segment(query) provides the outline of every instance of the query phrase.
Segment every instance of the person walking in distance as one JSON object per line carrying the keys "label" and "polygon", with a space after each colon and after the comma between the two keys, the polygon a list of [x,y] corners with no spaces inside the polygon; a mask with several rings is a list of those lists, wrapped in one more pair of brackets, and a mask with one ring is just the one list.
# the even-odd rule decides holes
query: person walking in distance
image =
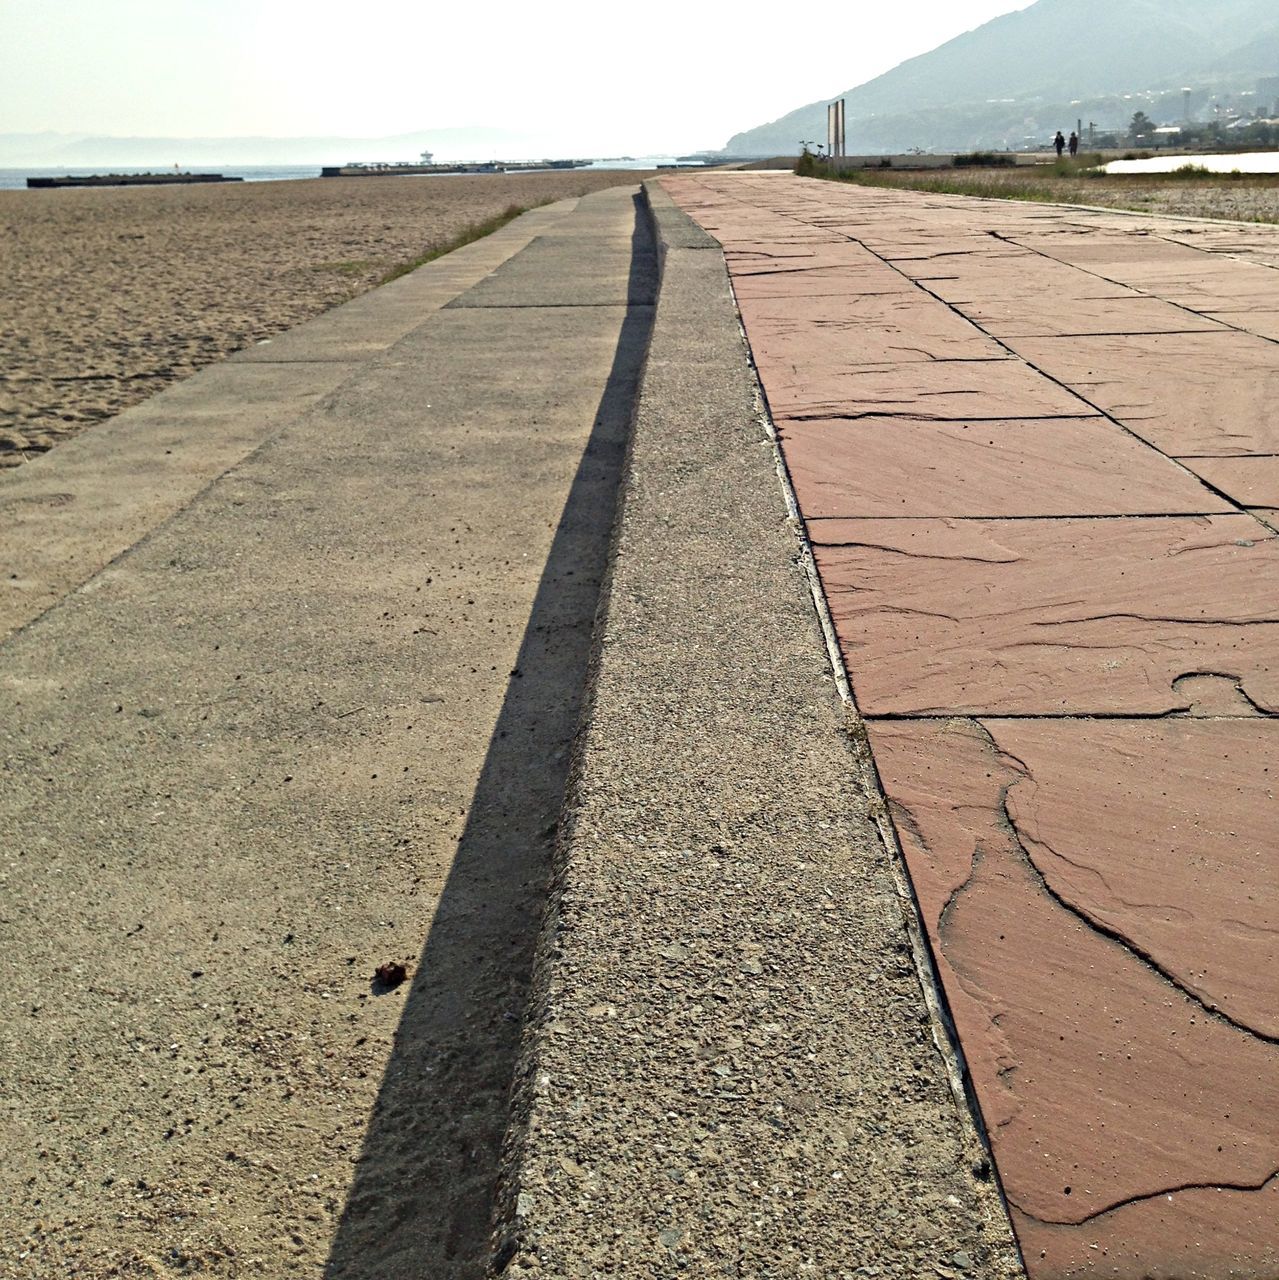
{"label": "person walking in distance", "polygon": [[1058,129],[1053,143],[1058,159],[1061,159],[1066,143],[1064,135]]}
{"label": "person walking in distance", "polygon": [[1072,159],[1077,158],[1079,147],[1079,139],[1077,133],[1072,130],[1068,143],[1069,153]]}

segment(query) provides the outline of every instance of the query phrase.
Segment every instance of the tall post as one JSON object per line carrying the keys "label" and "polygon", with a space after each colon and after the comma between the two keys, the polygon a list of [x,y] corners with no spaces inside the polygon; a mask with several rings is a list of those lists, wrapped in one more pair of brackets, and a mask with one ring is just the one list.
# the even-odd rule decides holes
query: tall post
{"label": "tall post", "polygon": [[845,108],[845,99],[841,98],[829,104],[827,108],[828,124],[828,155],[831,159],[842,158],[846,153]]}

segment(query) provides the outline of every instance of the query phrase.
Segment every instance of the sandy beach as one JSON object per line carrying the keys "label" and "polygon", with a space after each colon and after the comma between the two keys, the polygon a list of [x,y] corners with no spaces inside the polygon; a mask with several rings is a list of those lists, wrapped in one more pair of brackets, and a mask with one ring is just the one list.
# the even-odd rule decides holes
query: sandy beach
{"label": "sandy beach", "polygon": [[377,284],[389,271],[513,206],[530,206],[637,180],[631,172],[577,172],[439,178],[327,179],[208,186],[0,191],[0,467],[18,464],[97,421],[112,416],[208,364],[305,320]]}

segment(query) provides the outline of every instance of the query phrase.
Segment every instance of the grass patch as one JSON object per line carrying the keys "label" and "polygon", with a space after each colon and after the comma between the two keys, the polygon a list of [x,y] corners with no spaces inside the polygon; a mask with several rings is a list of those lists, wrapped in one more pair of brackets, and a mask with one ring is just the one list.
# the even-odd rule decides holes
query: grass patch
{"label": "grass patch", "polygon": [[1074,204],[1155,213],[1175,217],[1199,217],[1268,224],[1279,224],[1279,176],[1207,172],[1200,166],[1184,166],[1181,173],[1108,175],[1100,166],[1101,156],[1081,155],[1078,159],[1028,165],[918,171],[865,169],[833,173],[818,172],[813,176],[871,187],[913,190],[933,194],[1044,203]]}
{"label": "grass patch", "polygon": [[408,274],[422,266],[451,252],[486,237],[500,229],[531,209],[544,206],[552,201],[545,200],[532,205],[510,205],[501,213],[484,221],[469,225],[450,238],[429,248],[416,257],[391,269],[377,282],[380,286]]}
{"label": "grass patch", "polygon": [[359,276],[364,275],[381,265],[380,260],[352,260],[315,264],[311,270],[318,272],[331,272],[344,276]]}
{"label": "grass patch", "polygon": [[1216,181],[1239,182],[1252,175],[1246,175],[1238,169],[1226,171],[1214,171],[1205,166],[1189,163],[1176,168],[1164,176],[1170,180],[1191,181]]}
{"label": "grass patch", "polygon": [[1006,153],[1000,153],[979,151],[963,155],[956,155],[953,160],[954,168],[999,167],[1010,167],[1016,164],[1015,157]]}
{"label": "grass patch", "polygon": [[874,170],[853,170],[837,174],[819,174],[815,176],[867,186],[914,190],[934,194],[968,196],[978,198],[1000,198],[1044,202],[1063,200],[1062,192],[1054,187],[1037,183],[995,184],[978,176],[969,177],[943,172],[910,172],[896,171],[890,174]]}

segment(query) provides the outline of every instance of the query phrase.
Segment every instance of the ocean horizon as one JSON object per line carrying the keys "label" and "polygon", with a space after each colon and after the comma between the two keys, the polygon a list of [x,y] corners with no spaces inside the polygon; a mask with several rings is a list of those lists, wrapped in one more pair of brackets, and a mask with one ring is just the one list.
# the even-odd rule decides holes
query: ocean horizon
{"label": "ocean horizon", "polygon": [[[80,177],[110,174],[129,175],[170,172],[164,165],[99,165],[95,166],[0,168],[0,189],[25,189],[28,177]],[[319,178],[321,165],[252,165],[209,164],[188,167],[192,173],[218,173],[228,177],[237,177],[247,182],[282,181]],[[646,156],[594,160],[582,170],[645,170],[676,163],[675,158],[668,156]],[[451,177],[457,175],[413,175],[423,177]]]}

